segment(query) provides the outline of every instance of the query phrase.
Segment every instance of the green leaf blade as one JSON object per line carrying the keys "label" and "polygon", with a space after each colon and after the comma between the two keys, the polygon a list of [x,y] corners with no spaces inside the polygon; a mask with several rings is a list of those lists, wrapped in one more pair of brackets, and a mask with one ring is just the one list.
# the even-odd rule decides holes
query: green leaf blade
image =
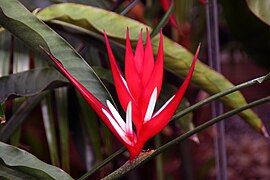
{"label": "green leaf blade", "polygon": [[41,161],[31,154],[25,151],[10,145],[0,142],[0,159],[4,162],[0,164],[5,166],[7,167],[11,167],[17,171],[19,171],[25,174],[27,174],[35,179],[44,179],[42,178],[51,179],[60,179],[71,180],[72,178],[66,173],[62,170],[58,168],[51,165],[45,163]]}
{"label": "green leaf blade", "polygon": [[28,11],[25,7],[15,0],[7,1],[0,1],[0,24],[21,40],[31,48],[37,52],[41,52],[40,46],[49,50],[63,65],[71,74],[73,76],[79,81],[95,96],[103,103],[108,99],[112,100],[112,99],[105,87],[92,69],[72,47],[56,33]]}

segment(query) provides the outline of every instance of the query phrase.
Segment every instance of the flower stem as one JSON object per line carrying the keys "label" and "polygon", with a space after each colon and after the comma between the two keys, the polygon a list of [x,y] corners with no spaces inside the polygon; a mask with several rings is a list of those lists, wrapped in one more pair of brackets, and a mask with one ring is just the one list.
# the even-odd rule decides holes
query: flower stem
{"label": "flower stem", "polygon": [[113,154],[107,158],[99,164],[98,164],[89,171],[83,175],[83,176],[78,179],[79,180],[84,180],[86,179],[98,170],[113,160],[127,150],[125,147],[123,147],[121,148]]}
{"label": "flower stem", "polygon": [[172,120],[175,120],[193,111],[198,108],[215,100],[227,95],[244,88],[251,86],[255,84],[261,83],[270,79],[270,74],[267,74],[267,75],[254,79],[251,80],[238,85],[231,88],[225,91],[223,91],[219,93],[213,95],[191,106],[178,113],[177,113],[173,116]]}
{"label": "flower stem", "polygon": [[104,179],[108,180],[109,179],[117,179],[123,176],[128,173],[128,172],[150,160],[157,156],[171,147],[186,139],[195,134],[213,125],[214,124],[241,112],[245,110],[253,107],[270,101],[270,96],[267,96],[267,97],[254,101],[253,102],[239,108],[235,109],[234,109],[215,118],[214,118],[207,122],[180,136],[160,147],[148,155],[147,157],[143,156],[143,159],[139,156],[137,157],[142,159],[139,160],[135,160],[131,162],[129,161],[121,167],[109,175],[104,178]]}

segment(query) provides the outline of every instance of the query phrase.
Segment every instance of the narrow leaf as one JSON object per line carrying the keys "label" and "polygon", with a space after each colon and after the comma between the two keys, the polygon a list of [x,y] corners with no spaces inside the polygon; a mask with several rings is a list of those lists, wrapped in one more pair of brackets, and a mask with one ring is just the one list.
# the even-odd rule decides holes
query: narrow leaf
{"label": "narrow leaf", "polygon": [[52,102],[52,97],[48,94],[46,98],[41,102],[41,108],[44,126],[45,127],[45,131],[49,148],[50,158],[51,156],[51,161],[52,165],[60,167],[58,152],[55,128],[53,111]]}
{"label": "narrow leaf", "polygon": [[161,28],[162,28],[167,24],[170,17],[173,12],[174,6],[173,0],[169,8],[164,15],[158,24],[153,30],[151,33],[150,37],[152,38],[156,36],[159,32]]}
{"label": "narrow leaf", "polygon": [[83,122],[87,132],[87,135],[89,135],[89,139],[90,138],[97,161],[101,161],[103,159],[102,155],[102,151],[101,140],[99,133],[98,118],[95,112],[94,111],[83,98],[79,93],[77,93],[78,99],[79,97],[80,109],[82,113],[83,121]]}
{"label": "narrow leaf", "polygon": [[19,127],[32,111],[40,102],[44,97],[44,95],[46,94],[42,93],[41,94],[31,97],[28,98],[18,109],[7,122],[1,129],[0,132],[0,141],[6,142],[18,127]]}
{"label": "narrow leaf", "polygon": [[57,114],[57,117],[59,125],[60,146],[61,154],[61,166],[63,170],[69,173],[70,171],[70,165],[69,146],[69,136],[68,109],[68,100],[67,96],[68,96],[67,92],[67,88],[63,87],[64,88],[59,88],[55,90]]}

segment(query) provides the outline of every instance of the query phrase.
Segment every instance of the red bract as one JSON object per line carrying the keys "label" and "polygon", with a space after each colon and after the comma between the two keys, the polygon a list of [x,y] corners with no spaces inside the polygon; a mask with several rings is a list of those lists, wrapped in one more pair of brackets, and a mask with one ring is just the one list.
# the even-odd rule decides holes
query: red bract
{"label": "red bract", "polygon": [[[140,34],[135,54],[133,54],[129,38],[129,33],[127,28],[126,39],[125,74],[125,78],[119,69],[110,46],[106,33],[104,33],[107,49],[112,71],[114,81],[119,100],[123,109],[126,113],[126,120],[124,121],[116,109],[109,100],[106,101],[107,107],[103,104],[95,97],[81,84],[73,77],[69,73],[57,59],[53,57],[50,53],[46,52],[48,55],[58,67],[74,85],[84,97],[108,127],[116,136],[128,149],[130,153],[130,159],[132,159],[139,155],[146,141],[161,131],[168,123],[178,106],[188,86],[194,69],[199,50],[199,46],[196,52],[195,56],[188,74],[183,84],[179,89],[158,111],[154,112],[155,105],[161,89],[163,74],[163,45],[162,32],[160,32],[160,40],[157,58],[155,62],[154,60],[152,47],[148,29],[146,32],[147,37],[145,49],[143,46],[142,37],[142,31]],[[133,129],[133,122],[136,127],[136,134]]]}
{"label": "red bract", "polygon": [[[161,6],[165,13],[166,12],[167,12],[171,5],[171,0],[160,0]],[[170,23],[172,24],[174,28],[178,30],[179,29],[178,27],[174,13],[172,13],[169,18]]]}

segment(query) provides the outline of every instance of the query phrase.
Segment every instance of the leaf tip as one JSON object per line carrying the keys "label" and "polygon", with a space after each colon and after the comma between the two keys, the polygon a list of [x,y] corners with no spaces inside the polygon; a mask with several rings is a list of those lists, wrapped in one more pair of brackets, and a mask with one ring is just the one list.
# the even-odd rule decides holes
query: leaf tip
{"label": "leaf tip", "polygon": [[269,138],[269,135],[264,125],[263,124],[260,130],[260,132],[264,137]]}
{"label": "leaf tip", "polygon": [[193,135],[190,137],[190,140],[194,141],[196,144],[200,144],[200,141],[197,134]]}
{"label": "leaf tip", "polygon": [[6,123],[6,118],[4,117],[0,117],[0,124],[2,124]]}

